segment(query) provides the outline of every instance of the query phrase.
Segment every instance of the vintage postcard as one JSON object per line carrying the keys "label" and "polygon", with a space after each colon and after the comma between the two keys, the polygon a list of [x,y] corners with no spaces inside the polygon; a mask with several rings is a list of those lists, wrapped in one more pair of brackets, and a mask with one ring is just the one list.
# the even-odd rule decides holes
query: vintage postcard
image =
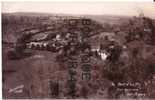
{"label": "vintage postcard", "polygon": [[2,2],[2,82],[2,93],[3,99],[79,99],[128,99],[126,98],[135,99],[155,99],[155,3],[151,2],[30,2]]}

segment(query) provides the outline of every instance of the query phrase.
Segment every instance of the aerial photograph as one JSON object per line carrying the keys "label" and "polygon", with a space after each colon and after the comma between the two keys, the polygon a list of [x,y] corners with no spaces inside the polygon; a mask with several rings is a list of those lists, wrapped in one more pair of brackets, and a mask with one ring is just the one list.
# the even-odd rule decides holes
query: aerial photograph
{"label": "aerial photograph", "polygon": [[26,1],[24,2],[2,2],[2,13],[1,11],[2,21],[1,25],[2,27],[2,93],[3,99],[155,99],[155,3],[151,2],[75,2],[31,2]]}

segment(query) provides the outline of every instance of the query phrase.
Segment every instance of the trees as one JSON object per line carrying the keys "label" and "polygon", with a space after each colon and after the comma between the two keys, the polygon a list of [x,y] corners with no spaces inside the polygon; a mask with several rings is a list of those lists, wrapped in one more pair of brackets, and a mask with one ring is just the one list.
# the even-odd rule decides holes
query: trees
{"label": "trees", "polygon": [[126,37],[127,42],[130,42],[136,40],[142,40],[144,41],[148,44],[155,44],[153,43],[154,39],[154,35],[153,37],[154,34],[153,34],[155,31],[154,25],[153,24],[152,19],[145,17],[134,17],[127,22],[129,23],[125,23],[120,26],[125,28],[121,28],[123,32],[124,30],[128,35]]}

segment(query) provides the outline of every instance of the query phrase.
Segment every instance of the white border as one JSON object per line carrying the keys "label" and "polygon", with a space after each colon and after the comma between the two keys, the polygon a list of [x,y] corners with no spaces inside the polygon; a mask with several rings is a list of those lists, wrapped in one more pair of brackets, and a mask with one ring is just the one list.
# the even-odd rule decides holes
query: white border
{"label": "white border", "polygon": [[[106,2],[154,2],[154,0],[32,0],[36,2],[39,1],[46,2],[44,1],[58,2],[78,2],[76,1],[81,2],[97,2],[101,1]],[[2,99],[2,27],[1,29],[2,26],[1,25],[3,24],[0,24],[0,32],[1,33],[0,36],[0,42],[1,40],[0,45],[0,49],[1,47],[0,54],[0,58],[1,56],[0,61],[0,99]],[[1,1],[0,4],[0,13],[1,11],[1,6],[2,8],[1,2],[18,2],[16,1],[20,2],[29,1],[33,1],[31,0],[23,0],[25,1],[17,0],[0,0]],[[1,23],[1,13],[0,15],[0,22]]]}
{"label": "white border", "polygon": [[[0,37],[0,99],[2,99],[2,24],[0,24],[0,34],[1,32]],[[0,23],[2,23],[1,20],[1,13],[0,16]],[[0,13],[1,11],[1,2],[0,4]]]}
{"label": "white border", "polygon": [[100,1],[107,2],[154,2],[154,0],[22,0],[24,1],[20,0],[0,0],[2,2],[7,2],[5,1],[14,2],[20,1],[18,2],[32,1],[36,1],[34,2],[40,1],[44,1],[42,2],[46,1],[50,1],[53,2],[51,1],[56,2],[67,2],[69,1],[74,2],[78,2],[76,1],[80,2],[78,1],[82,2],[86,2],[84,1],[89,2],[96,2]]}

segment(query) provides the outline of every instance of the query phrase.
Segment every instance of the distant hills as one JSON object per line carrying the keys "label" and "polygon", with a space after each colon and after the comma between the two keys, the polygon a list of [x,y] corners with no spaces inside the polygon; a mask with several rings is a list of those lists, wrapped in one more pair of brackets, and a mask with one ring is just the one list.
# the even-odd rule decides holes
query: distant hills
{"label": "distant hills", "polygon": [[8,15],[9,17],[9,15],[20,16],[25,16],[36,17],[40,16],[41,17],[54,17],[52,16],[61,17],[83,17],[90,18],[97,21],[101,23],[108,23],[106,22],[111,23],[117,23],[121,21],[119,20],[123,21],[131,18],[131,16],[125,16],[111,15],[80,15],[66,14],[59,14],[61,13],[58,14],[54,13],[56,14],[52,13],[42,13],[28,12],[16,12],[14,13],[2,13],[2,16]]}

